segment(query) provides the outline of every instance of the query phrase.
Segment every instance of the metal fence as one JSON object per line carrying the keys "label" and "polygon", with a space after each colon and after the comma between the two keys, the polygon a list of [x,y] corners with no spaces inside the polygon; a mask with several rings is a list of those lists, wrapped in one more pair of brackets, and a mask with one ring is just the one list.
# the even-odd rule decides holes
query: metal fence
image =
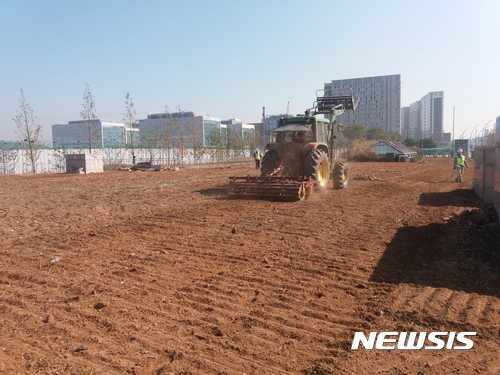
{"label": "metal fence", "polygon": [[[146,149],[107,148],[94,150],[93,153],[102,153],[105,169],[112,170],[121,166],[133,166],[133,154],[136,162],[149,162],[155,165],[165,165],[170,167],[193,168],[216,166],[224,166],[236,164],[245,164],[253,161],[250,150],[243,151],[208,149],[199,150],[187,149]],[[80,154],[90,152],[85,149],[41,149],[35,164],[36,173],[61,173],[66,172],[66,154]],[[0,174],[32,174],[32,165],[25,151],[17,149],[0,149]]]}
{"label": "metal fence", "polygon": [[[105,170],[113,170],[119,167],[125,167],[134,165],[133,155],[136,163],[143,162],[149,162],[154,165],[162,165],[171,167],[192,168],[203,168],[253,163],[252,150],[230,150],[212,147],[205,147],[199,149],[177,148],[105,148],[93,149],[92,152],[102,154]],[[0,141],[0,174],[32,174],[32,166],[26,152],[17,141]],[[66,154],[77,154],[88,153],[89,149],[74,149],[52,148],[52,142],[44,142],[39,152],[39,156],[36,161],[35,166],[36,173],[66,173]],[[348,147],[346,143],[337,145],[335,158],[345,158]]]}

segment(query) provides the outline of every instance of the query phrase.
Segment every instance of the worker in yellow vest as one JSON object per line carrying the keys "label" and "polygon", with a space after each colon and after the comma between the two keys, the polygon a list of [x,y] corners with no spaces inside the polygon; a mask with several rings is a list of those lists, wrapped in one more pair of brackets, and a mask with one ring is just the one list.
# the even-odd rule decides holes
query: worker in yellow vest
{"label": "worker in yellow vest", "polygon": [[256,169],[259,169],[260,167],[261,154],[258,148],[256,148],[254,152],[254,157]]}
{"label": "worker in yellow vest", "polygon": [[457,155],[454,159],[454,170],[455,168],[458,172],[458,177],[454,180],[461,183],[464,170],[464,168],[468,168],[469,166],[464,156],[463,155],[463,151],[464,150],[460,149],[457,151]]}

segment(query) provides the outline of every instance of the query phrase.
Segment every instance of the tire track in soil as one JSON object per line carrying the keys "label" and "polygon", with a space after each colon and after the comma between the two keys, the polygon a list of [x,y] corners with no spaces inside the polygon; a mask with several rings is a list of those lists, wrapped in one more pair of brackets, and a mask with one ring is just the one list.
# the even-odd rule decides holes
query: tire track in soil
{"label": "tire track in soil", "polygon": [[[103,216],[84,209],[77,228],[71,227],[62,235],[57,229],[43,228],[40,235],[26,231],[23,240],[7,238],[3,244],[8,251],[8,265],[22,264],[24,268],[0,269],[0,300],[6,296],[10,302],[2,307],[4,325],[3,338],[17,346],[7,352],[11,359],[38,373],[70,372],[77,373],[93,372],[150,374],[185,373],[309,374],[346,373],[470,373],[494,367],[489,354],[498,351],[498,298],[423,284],[374,282],[370,278],[400,228],[405,225],[423,226],[440,222],[449,208],[418,206],[420,191],[438,192],[453,188],[445,184],[427,185],[440,179],[429,174],[443,171],[439,164],[426,165],[374,164],[354,164],[351,172],[384,177],[388,182],[353,181],[349,190],[330,192],[306,202],[286,203],[227,199],[219,194],[221,182],[229,172],[217,171],[206,175],[203,183],[195,172],[187,171],[184,182],[165,181],[162,174],[130,174],[114,182],[110,176],[92,176],[92,183],[108,185],[111,192],[126,189],[123,199],[113,193],[113,204],[85,191],[87,197]],[[468,328],[480,331],[482,336],[470,353],[444,352],[439,353],[350,351],[353,333],[392,330],[440,331],[444,327],[450,330]],[[51,248],[55,248],[62,261],[46,267]],[[37,357],[23,358],[20,353],[30,347]],[[26,247],[36,248],[36,243],[44,242],[43,255]],[[46,314],[53,314],[54,322],[39,323]],[[46,337],[46,344],[32,342],[32,337]],[[391,273],[400,266],[395,262],[386,265]],[[101,301],[107,306],[98,310],[94,306]],[[73,352],[81,344],[89,350]],[[142,193],[138,195],[126,187],[133,187]],[[57,218],[57,208],[52,208],[53,218]]]}
{"label": "tire track in soil", "polygon": [[[224,311],[234,311],[234,299],[228,298],[225,290],[218,291],[219,288],[213,288],[214,283],[205,284],[202,288],[182,288],[182,293],[177,295],[180,305],[186,305],[191,309],[195,310],[203,316],[188,320],[190,325],[196,328],[208,323],[213,325],[212,329],[218,329],[229,321],[236,322],[242,320],[248,329],[258,327],[260,336],[269,337],[266,348],[270,348],[269,344],[277,341],[284,337],[296,339],[306,334],[305,339],[310,335],[318,337],[319,332],[311,331],[311,327],[317,326],[319,323],[309,323],[301,324],[308,329],[292,325],[288,326],[293,332],[283,328],[283,324],[278,325],[270,324],[268,320],[277,320],[282,322],[290,311],[297,307],[284,303],[283,290],[291,289],[284,278],[274,282],[269,282],[270,276],[263,278],[248,278],[250,282],[260,284],[262,290],[254,291],[253,285],[242,290],[242,294],[255,294],[253,303],[267,295],[278,295],[279,302],[267,300],[266,307],[271,307],[275,312],[272,318],[267,314],[265,321],[246,313],[239,313],[239,317],[228,316]],[[237,269],[242,267],[236,263],[232,268],[232,273],[223,275],[226,284],[236,285],[245,279]],[[197,252],[196,258],[206,258],[208,248],[219,245],[208,241],[198,244],[194,238],[190,243],[195,249],[202,245],[205,253],[201,254]],[[325,318],[311,310],[304,308],[301,314],[309,320],[318,320],[321,326],[325,326]],[[196,271],[203,274],[212,271],[212,269],[203,269],[203,265],[207,263],[206,259],[196,260]],[[317,270],[312,265],[310,270],[303,267],[296,267],[293,271],[318,274]],[[353,324],[362,325],[364,321],[360,320],[356,322],[346,321],[339,330],[344,330],[347,325],[352,326]],[[170,242],[183,246],[182,240],[177,239]],[[218,317],[214,320],[206,317],[207,312]],[[208,253],[209,257],[218,257],[214,253]],[[188,227],[193,222],[186,222],[183,226]],[[248,259],[243,258],[242,262],[247,265]],[[330,313],[332,309],[322,309]],[[213,250],[220,254],[220,249]],[[228,259],[235,259],[233,255]],[[210,331],[203,333],[210,335]],[[313,264],[317,259],[312,259]],[[320,306],[314,306],[317,310]],[[259,346],[266,344],[261,342]],[[295,287],[296,291],[301,289]]]}

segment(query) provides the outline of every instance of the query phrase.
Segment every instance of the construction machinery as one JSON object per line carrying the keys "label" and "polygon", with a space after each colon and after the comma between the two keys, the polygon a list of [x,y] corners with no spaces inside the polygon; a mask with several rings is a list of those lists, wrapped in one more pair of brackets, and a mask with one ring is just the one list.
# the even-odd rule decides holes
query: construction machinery
{"label": "construction machinery", "polygon": [[[306,110],[304,114],[280,119],[278,127],[274,130],[275,141],[266,145],[266,152],[262,160],[260,176],[231,177],[229,183],[229,195],[237,197],[252,197],[276,200],[292,201],[305,199],[308,194],[314,190],[321,192],[325,191],[330,180],[333,179],[333,185],[335,189],[344,189],[348,183],[348,166],[346,162],[333,163],[335,153],[337,136],[340,127],[336,120],[338,116],[348,110],[354,110],[359,102],[360,98],[354,99],[352,90],[325,94],[323,90],[318,90],[313,107]],[[317,115],[328,115],[324,118]],[[323,95],[317,95],[323,91]]]}

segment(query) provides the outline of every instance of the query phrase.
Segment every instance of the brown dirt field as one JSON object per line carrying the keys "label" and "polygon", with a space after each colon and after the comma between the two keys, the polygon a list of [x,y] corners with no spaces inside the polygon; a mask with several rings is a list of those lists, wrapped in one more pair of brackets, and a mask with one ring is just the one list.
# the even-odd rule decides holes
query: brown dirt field
{"label": "brown dirt field", "polygon": [[[255,174],[251,166],[241,168],[160,172],[110,172],[88,175],[64,175],[0,176],[0,372],[8,374],[299,374],[500,374],[500,296],[499,271],[500,235],[495,224],[480,225],[468,219],[458,223],[445,221],[450,215],[482,206],[472,193],[472,169],[467,170],[465,184],[455,183],[450,159],[425,159],[425,163],[350,163],[352,175],[373,175],[383,181],[351,180],[348,190],[330,191],[303,202],[278,202],[227,198],[226,192],[228,176]],[[477,332],[472,350],[350,350],[355,331],[360,332],[402,331],[427,332],[436,331]]]}

